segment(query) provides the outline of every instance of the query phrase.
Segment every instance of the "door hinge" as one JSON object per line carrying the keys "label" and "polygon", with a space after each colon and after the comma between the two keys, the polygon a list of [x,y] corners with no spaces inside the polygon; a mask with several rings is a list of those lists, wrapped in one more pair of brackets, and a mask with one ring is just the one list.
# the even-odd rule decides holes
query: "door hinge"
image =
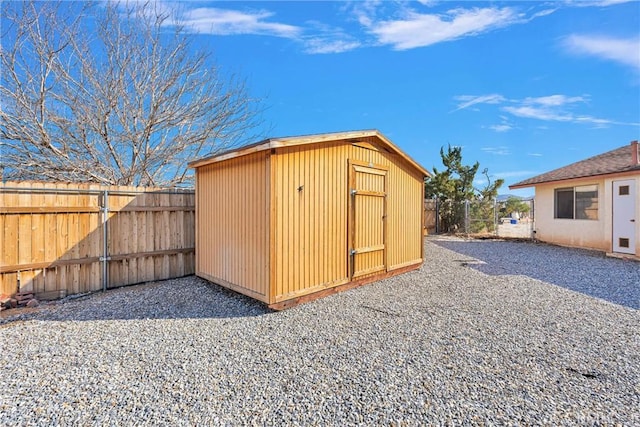
{"label": "door hinge", "polygon": [[357,254],[357,250],[353,249],[350,250],[350,255],[353,256],[353,255]]}
{"label": "door hinge", "polygon": [[357,190],[355,189],[351,189],[350,191],[350,195],[353,196],[355,196],[357,194]]}

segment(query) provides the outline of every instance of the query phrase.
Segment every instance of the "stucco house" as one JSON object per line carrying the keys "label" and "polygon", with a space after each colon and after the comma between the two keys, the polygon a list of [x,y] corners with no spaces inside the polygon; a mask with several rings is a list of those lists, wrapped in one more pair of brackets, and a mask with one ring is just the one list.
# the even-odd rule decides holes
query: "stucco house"
{"label": "stucco house", "polygon": [[510,189],[535,187],[536,212],[535,217],[535,234],[537,239],[554,244],[600,250],[612,255],[629,256],[640,259],[640,157],[638,141],[634,141],[630,144],[511,185]]}

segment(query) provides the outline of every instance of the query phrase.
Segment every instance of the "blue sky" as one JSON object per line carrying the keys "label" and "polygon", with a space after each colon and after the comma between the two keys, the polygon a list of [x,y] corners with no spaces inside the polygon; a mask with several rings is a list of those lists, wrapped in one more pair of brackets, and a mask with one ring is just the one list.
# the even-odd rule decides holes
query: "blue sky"
{"label": "blue sky", "polygon": [[[272,126],[268,136],[282,136],[377,128],[426,168],[440,167],[439,148],[447,144],[462,146],[466,164],[478,160],[494,178],[505,178],[506,185],[629,143],[640,138],[640,3],[620,1],[542,2],[402,2],[380,1],[337,2],[211,2],[165,3],[197,37],[197,41],[213,50],[219,66],[245,76],[253,96],[266,98],[265,121]],[[523,195],[533,194],[533,189],[514,192]]]}

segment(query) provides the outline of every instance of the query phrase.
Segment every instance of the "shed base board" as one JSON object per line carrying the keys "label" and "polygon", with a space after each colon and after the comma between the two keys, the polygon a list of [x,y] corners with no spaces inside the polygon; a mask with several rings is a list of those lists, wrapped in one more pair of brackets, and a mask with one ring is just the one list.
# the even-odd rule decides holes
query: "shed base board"
{"label": "shed base board", "polygon": [[266,295],[261,294],[241,286],[239,286],[227,281],[202,272],[197,272],[196,276],[200,277],[219,286],[226,288],[245,295],[260,301],[267,303],[268,301]]}
{"label": "shed base board", "polygon": [[312,301],[321,298],[345,291],[374,282],[378,281],[414,270],[418,269],[422,266],[422,261],[417,263],[399,268],[380,274],[369,276],[359,279],[337,286],[309,294],[287,300],[274,303],[268,305],[269,308],[278,311],[293,307],[297,305]]}
{"label": "shed base board", "polygon": [[285,301],[293,299],[307,295],[312,294],[349,283],[350,282],[348,278],[345,278],[330,282],[308,288],[301,289],[287,294],[281,295],[276,295],[272,300],[272,304],[274,304]]}

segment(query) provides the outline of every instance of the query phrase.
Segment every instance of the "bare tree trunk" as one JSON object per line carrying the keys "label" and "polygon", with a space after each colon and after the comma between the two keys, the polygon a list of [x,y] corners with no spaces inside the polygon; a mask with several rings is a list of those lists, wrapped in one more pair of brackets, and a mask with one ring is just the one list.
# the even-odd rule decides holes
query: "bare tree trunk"
{"label": "bare tree trunk", "polygon": [[187,161],[245,142],[259,123],[259,102],[248,95],[244,81],[235,77],[223,78],[207,52],[196,52],[189,35],[154,2],[94,5],[29,1],[25,3],[2,2],[3,20],[0,91],[0,151],[4,178],[18,180],[30,179],[97,182],[105,184],[174,186],[189,184],[191,177],[186,168]]}

